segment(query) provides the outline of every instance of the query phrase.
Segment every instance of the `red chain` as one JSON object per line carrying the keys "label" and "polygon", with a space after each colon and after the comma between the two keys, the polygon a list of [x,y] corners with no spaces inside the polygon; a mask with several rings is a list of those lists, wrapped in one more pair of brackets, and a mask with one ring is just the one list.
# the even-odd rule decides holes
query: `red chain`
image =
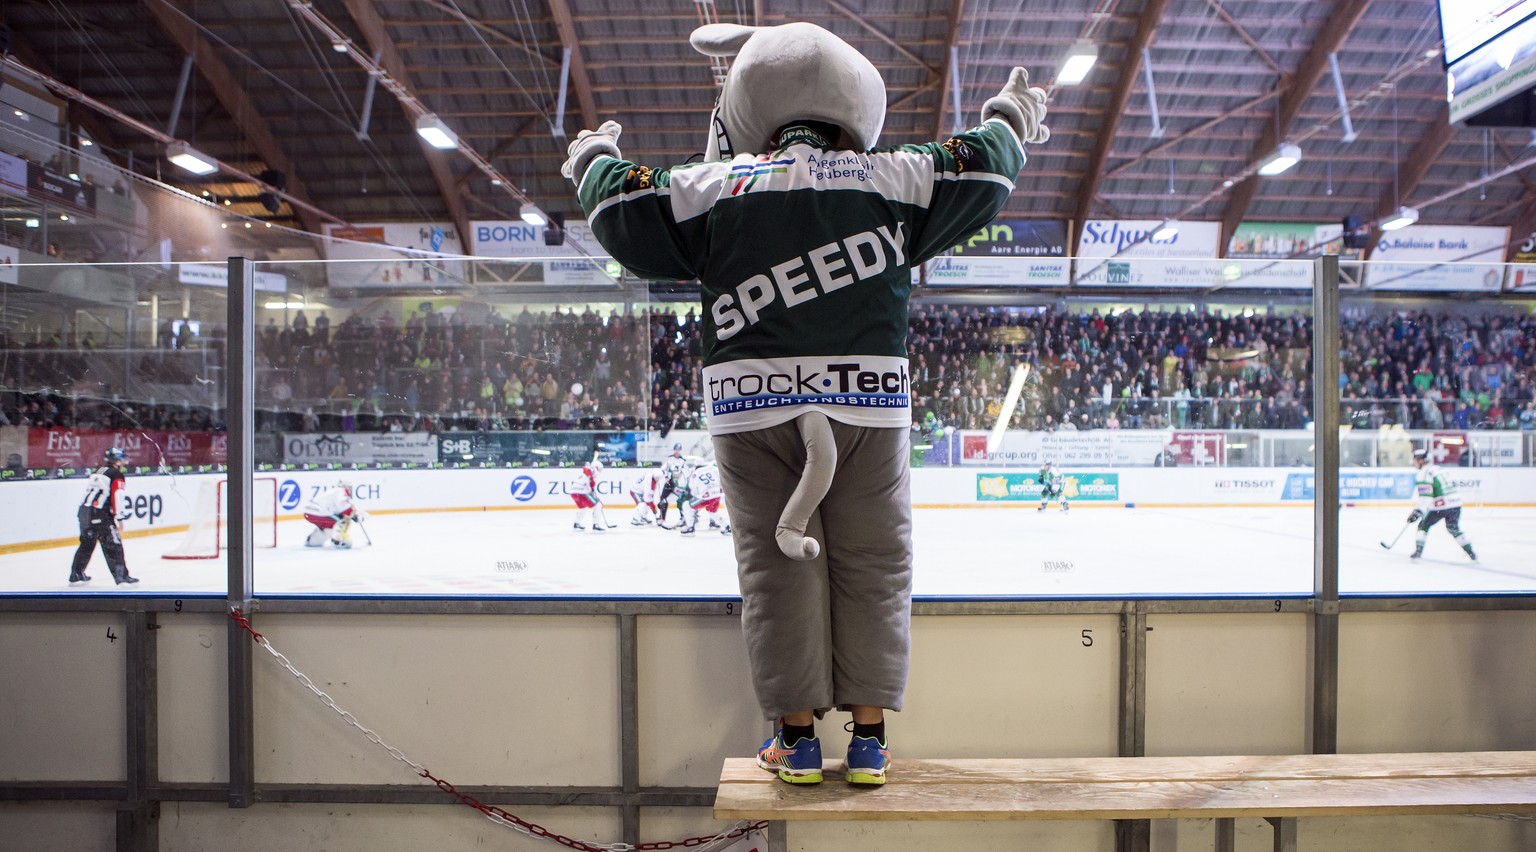
{"label": "red chain", "polygon": [[258,643],[264,639],[263,635],[254,629],[249,618],[242,614],[241,610],[237,607],[232,607],[230,611],[231,618],[253,636]]}
{"label": "red chain", "polygon": [[[423,769],[419,774],[434,783],[438,788],[455,797],[462,803],[491,818],[515,825],[535,837],[547,838],[564,846],[584,852],[611,852],[611,847],[595,845],[554,833],[539,825],[527,821],[498,807],[487,805],[472,796],[457,790],[451,783],[432,774],[429,770]],[[725,835],[699,836],[680,841],[662,841],[636,844],[629,848],[642,852],[696,847],[718,839],[734,839],[754,830],[765,830],[768,824],[766,820],[735,829]],[[255,630],[249,618],[241,613],[239,608],[231,607],[229,616],[250,634],[259,643],[265,640],[263,635]]]}

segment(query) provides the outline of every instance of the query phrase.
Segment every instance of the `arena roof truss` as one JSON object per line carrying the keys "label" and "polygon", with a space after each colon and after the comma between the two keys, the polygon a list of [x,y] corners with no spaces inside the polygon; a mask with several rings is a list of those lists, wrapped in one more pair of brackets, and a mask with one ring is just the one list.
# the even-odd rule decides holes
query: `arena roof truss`
{"label": "arena roof truss", "polygon": [[[169,0],[17,0],[6,7],[19,59],[146,125],[165,127],[187,55],[199,72],[187,89],[177,136],[252,176],[271,168],[286,174],[287,194],[341,221],[447,221],[464,230],[471,219],[516,219],[522,197],[551,212],[578,215],[571,185],[557,174],[570,137],[609,118],[622,123],[624,154],[650,166],[680,163],[702,151],[722,64],[691,50],[687,34],[702,22],[817,22],[857,46],[881,69],[889,92],[883,145],[934,140],[971,121],[1016,64],[1028,68],[1036,84],[1050,85],[1067,50],[1083,39],[1098,46],[1098,65],[1081,85],[1051,85],[1050,142],[1035,148],[1003,215],[1055,219],[1195,219],[1220,221],[1228,235],[1242,221],[1338,222],[1348,214],[1376,219],[1403,205],[1419,206],[1422,223],[1513,225],[1512,242],[1522,241],[1536,220],[1530,131],[1448,125],[1439,27],[1434,0],[892,0],[671,0],[659,4],[628,0],[200,0],[195,5]],[[182,176],[167,168],[160,175],[194,193],[220,185],[242,214],[314,230],[328,217],[285,202],[274,215],[257,202],[262,190],[226,175]],[[74,119],[122,162],[163,163],[162,141],[76,113]],[[414,131],[421,110],[440,118],[476,156],[424,146]],[[1284,142],[1301,148],[1301,162],[1279,176],[1259,177],[1257,164]],[[398,88],[382,86],[368,67],[375,60]]]}

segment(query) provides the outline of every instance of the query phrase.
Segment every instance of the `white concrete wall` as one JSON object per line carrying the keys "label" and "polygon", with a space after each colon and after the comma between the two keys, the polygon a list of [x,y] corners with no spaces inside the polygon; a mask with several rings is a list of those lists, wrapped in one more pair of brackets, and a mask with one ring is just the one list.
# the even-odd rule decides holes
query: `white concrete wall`
{"label": "white concrete wall", "polygon": [[[321,688],[392,744],[453,783],[476,785],[615,785],[619,783],[618,619],[613,616],[435,616],[262,614],[256,626]],[[1116,753],[1120,623],[1114,616],[929,616],[916,617],[908,707],[889,721],[894,747],[900,757],[1103,756]],[[1536,612],[1345,614],[1341,633],[1340,750],[1345,752],[1536,748],[1536,670],[1527,659],[1536,642]],[[1307,619],[1299,614],[1153,615],[1147,618],[1147,752],[1157,755],[1302,752],[1306,746]],[[125,666],[120,615],[4,613],[0,615],[0,781],[121,781],[125,774]],[[737,619],[723,615],[641,616],[638,625],[641,785],[712,787],[724,757],[749,755],[768,729],[753,700]],[[167,803],[158,831],[163,850],[274,850],[554,849],[496,826],[463,806],[265,805],[234,811],[220,804]],[[411,784],[419,780],[323,706],[265,652],[256,649],[256,775],[266,783]],[[158,633],[161,780],[206,783],[226,780],[223,617],[166,613]],[[811,823],[791,826],[789,849],[1113,850],[1111,823],[1042,821],[1003,823]],[[1536,848],[1536,824],[1470,817],[1307,819],[1299,823],[1302,850],[1516,850]],[[0,803],[0,850],[111,850],[114,844],[112,803]],[[620,840],[620,813],[606,808],[513,808],[513,813],[573,837],[606,842]],[[679,839],[721,830],[704,807],[642,811],[643,840]],[[1157,823],[1154,850],[1211,848],[1210,820]],[[1238,849],[1269,849],[1267,825],[1253,819],[1238,823]],[[826,749],[836,755],[847,740],[837,713],[821,724]]]}

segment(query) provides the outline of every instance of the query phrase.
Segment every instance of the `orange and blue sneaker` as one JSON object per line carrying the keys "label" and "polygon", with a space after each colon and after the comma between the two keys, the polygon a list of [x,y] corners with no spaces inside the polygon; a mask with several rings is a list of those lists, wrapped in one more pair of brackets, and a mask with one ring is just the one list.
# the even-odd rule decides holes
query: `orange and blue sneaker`
{"label": "orange and blue sneaker", "polygon": [[783,732],[781,728],[765,742],[757,754],[757,763],[763,769],[775,772],[781,780],[791,784],[815,784],[823,781],[821,747],[818,737],[800,738],[792,746],[783,743]]}
{"label": "orange and blue sneaker", "polygon": [[886,783],[886,773],[891,761],[891,753],[888,747],[888,742],[882,743],[878,738],[854,736],[849,745],[846,762],[846,781],[851,784],[882,785]]}

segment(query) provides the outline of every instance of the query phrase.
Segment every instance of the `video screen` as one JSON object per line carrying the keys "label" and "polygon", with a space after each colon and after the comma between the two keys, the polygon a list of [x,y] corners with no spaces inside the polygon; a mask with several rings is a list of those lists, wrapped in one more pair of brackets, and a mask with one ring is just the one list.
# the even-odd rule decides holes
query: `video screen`
{"label": "video screen", "polygon": [[1536,0],[1440,0],[1439,9],[1445,48],[1445,63],[1450,64],[1465,56],[1536,12]]}

